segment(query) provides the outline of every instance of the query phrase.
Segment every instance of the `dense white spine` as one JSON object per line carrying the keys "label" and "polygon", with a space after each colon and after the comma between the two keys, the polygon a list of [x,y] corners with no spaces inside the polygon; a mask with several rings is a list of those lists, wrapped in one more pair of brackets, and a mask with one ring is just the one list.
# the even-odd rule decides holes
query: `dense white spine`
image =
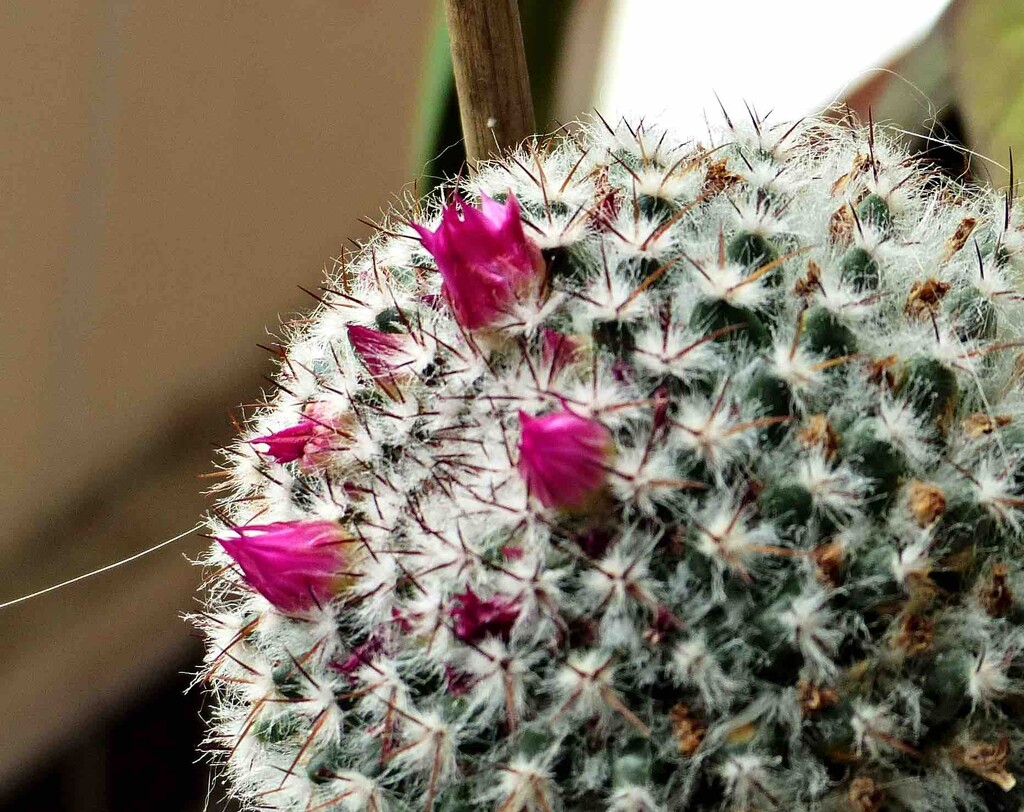
{"label": "dense white spine", "polygon": [[[544,252],[544,283],[485,331],[462,328],[443,299],[437,267],[408,222],[436,227],[442,195],[384,221],[377,236],[328,275],[314,314],[291,324],[282,343],[279,383],[222,458],[226,479],[209,525],[219,536],[246,525],[326,520],[345,528],[350,566],[334,598],[307,612],[281,612],[250,587],[224,551],[211,549],[207,611],[195,620],[208,634],[204,679],[214,696],[209,750],[246,809],[363,812],[680,812],[685,809],[784,810],[976,810],[1019,798],[1008,777],[1022,762],[1018,695],[1024,668],[1017,590],[1024,480],[1022,372],[1024,224],[1002,196],[945,182],[879,131],[815,120],[779,127],[756,119],[746,128],[729,124],[707,145],[691,144],[649,125],[586,128],[526,148],[460,183],[467,200],[513,195],[521,206],[527,237]],[[520,419],[563,410],[604,426],[611,440],[603,489],[581,509],[546,508],[526,487],[519,460]],[[282,464],[252,443],[296,424],[312,407],[331,437],[315,454]],[[353,324],[398,337],[388,376],[374,375],[349,338]],[[545,342],[553,332],[570,340],[573,352],[552,358]]]}

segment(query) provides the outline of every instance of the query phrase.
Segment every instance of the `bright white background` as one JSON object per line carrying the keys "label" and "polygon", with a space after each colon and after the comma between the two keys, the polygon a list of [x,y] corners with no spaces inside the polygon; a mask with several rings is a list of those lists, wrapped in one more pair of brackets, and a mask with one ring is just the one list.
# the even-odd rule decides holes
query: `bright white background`
{"label": "bright white background", "polygon": [[614,0],[607,47],[598,86],[597,107],[605,116],[655,117],[679,133],[699,137],[706,131],[705,116],[712,122],[721,121],[715,91],[733,117],[746,114],[742,102],[749,101],[762,116],[772,110],[771,121],[792,120],[826,105],[925,33],[947,4],[949,0],[725,0]]}

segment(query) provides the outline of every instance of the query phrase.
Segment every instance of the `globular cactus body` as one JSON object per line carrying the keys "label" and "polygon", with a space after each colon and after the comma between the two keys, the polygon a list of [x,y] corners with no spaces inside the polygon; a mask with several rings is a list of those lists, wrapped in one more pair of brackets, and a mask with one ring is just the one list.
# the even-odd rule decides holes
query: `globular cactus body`
{"label": "globular cactus body", "polygon": [[688,145],[653,127],[581,130],[482,168],[448,203],[393,218],[359,253],[331,272],[315,314],[295,322],[281,350],[280,384],[225,456],[226,484],[210,526],[220,539],[206,562],[217,567],[201,623],[209,641],[204,677],[215,694],[211,741],[238,796],[255,809],[445,812],[647,812],[681,810],[953,810],[1018,808],[1024,658],[1019,576],[1024,498],[1024,410],[1020,390],[1022,229],[1008,200],[942,180],[874,131],[813,120],[791,127],[728,127],[712,146]]}

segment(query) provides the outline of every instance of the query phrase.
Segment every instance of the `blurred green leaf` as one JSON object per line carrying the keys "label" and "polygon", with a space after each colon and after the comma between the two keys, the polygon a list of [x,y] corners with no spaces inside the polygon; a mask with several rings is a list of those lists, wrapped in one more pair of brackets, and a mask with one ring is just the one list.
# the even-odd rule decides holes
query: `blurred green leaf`
{"label": "blurred green leaf", "polygon": [[[917,136],[915,146],[927,152],[943,153],[939,159],[954,175],[968,168],[979,178],[999,186],[1008,183],[1008,152],[1011,147],[1018,157],[1024,154],[1024,2],[1020,0],[954,0],[928,35],[849,93],[846,101],[865,120],[869,110],[876,121],[889,123]],[[980,156],[966,158],[938,144],[942,138],[960,142]]]}
{"label": "blurred green leaf", "polygon": [[[451,108],[454,97],[454,80],[451,61],[450,46],[443,5],[439,1],[436,6],[435,18],[427,53],[420,93],[419,114],[416,129],[416,166],[426,178],[435,173],[432,165],[438,156],[451,115]],[[434,184],[428,181],[422,191],[426,191]],[[457,107],[454,114],[457,119]]]}
{"label": "blurred green leaf", "polygon": [[524,36],[525,51],[530,75],[531,92],[534,104],[536,125],[541,133],[557,127],[553,119],[553,108],[559,62],[566,33],[567,20],[574,0],[520,0],[519,4]]}
{"label": "blurred green leaf", "polygon": [[[962,114],[970,147],[980,153],[1007,166],[1007,151],[1011,146],[1018,157],[1024,155],[1024,3],[1019,0],[956,0],[940,23],[939,32],[948,44],[956,102]],[[999,185],[1008,182],[1007,172],[990,164],[994,183]]]}

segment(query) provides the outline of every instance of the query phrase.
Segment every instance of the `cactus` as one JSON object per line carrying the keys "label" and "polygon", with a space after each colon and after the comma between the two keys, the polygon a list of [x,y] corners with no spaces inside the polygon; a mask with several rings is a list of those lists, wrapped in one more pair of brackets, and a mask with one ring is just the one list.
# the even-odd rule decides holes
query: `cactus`
{"label": "cactus", "polygon": [[1011,810],[1024,800],[1015,778],[1024,764],[1021,548],[1024,499],[1024,402],[1020,396],[1024,227],[1011,199],[944,180],[875,129],[813,119],[785,128],[755,119],[750,127],[728,123],[710,146],[692,145],[652,126],[584,127],[531,145],[385,220],[374,238],[330,272],[313,315],[294,321],[280,347],[277,386],[223,456],[206,609],[197,619],[208,641],[202,678],[214,694],[209,750],[246,808],[383,812],[671,812],[675,810]]}

